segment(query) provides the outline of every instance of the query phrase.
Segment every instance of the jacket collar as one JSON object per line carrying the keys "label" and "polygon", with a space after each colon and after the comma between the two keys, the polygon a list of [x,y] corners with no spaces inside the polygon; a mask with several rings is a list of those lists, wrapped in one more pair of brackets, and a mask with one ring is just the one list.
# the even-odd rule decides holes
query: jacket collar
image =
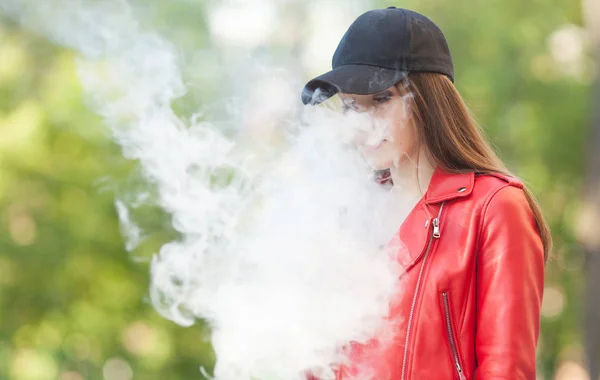
{"label": "jacket collar", "polygon": [[410,213],[400,227],[399,233],[396,235],[391,244],[398,244],[403,248],[398,250],[398,259],[406,272],[418,262],[425,252],[428,242],[428,237],[431,233],[430,230],[432,225],[431,220],[433,216],[430,211],[429,205],[439,204],[444,201],[469,196],[473,190],[475,176],[475,172],[457,174],[445,172],[438,167],[435,170],[427,190],[420,203]]}
{"label": "jacket collar", "polygon": [[461,173],[451,173],[444,171],[438,166],[435,170],[424,198],[424,202],[427,204],[434,204],[453,199],[469,196],[473,189],[475,178],[475,172]]}

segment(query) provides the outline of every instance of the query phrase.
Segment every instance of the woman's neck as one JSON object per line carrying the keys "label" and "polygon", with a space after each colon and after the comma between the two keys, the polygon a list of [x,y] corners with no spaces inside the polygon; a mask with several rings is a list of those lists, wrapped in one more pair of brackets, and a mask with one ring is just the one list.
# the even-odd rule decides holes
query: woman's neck
{"label": "woman's neck", "polygon": [[427,190],[435,169],[435,168],[428,156],[425,152],[421,151],[419,154],[418,159],[405,161],[402,165],[395,166],[390,169],[390,174],[394,185],[394,189],[411,195],[416,197],[421,198]]}

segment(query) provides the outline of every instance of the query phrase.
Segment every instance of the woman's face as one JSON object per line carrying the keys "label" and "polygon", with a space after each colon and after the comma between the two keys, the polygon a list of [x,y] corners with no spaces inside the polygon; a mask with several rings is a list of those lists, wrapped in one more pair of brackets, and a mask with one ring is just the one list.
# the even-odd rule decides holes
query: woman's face
{"label": "woman's face", "polygon": [[381,170],[406,165],[417,150],[418,140],[415,127],[410,114],[410,108],[407,102],[408,95],[402,95],[394,85],[386,90],[372,95],[362,95],[339,93],[344,105],[344,112],[368,112],[373,124],[364,132],[360,132],[356,141],[358,147],[371,167],[375,170]]}

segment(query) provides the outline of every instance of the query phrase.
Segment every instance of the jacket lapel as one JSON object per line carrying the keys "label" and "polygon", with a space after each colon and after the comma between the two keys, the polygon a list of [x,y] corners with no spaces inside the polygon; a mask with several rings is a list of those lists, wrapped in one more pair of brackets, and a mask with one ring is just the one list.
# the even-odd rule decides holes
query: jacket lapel
{"label": "jacket lapel", "polygon": [[[473,172],[457,174],[445,172],[438,167],[434,172],[426,193],[410,213],[402,224],[398,232],[391,243],[394,247],[399,261],[406,271],[410,270],[421,258],[424,254],[431,236],[432,220],[437,216],[441,203],[460,198],[469,196],[473,189],[475,176]],[[440,223],[444,224],[444,215],[440,215]],[[444,213],[448,210],[444,208]]]}

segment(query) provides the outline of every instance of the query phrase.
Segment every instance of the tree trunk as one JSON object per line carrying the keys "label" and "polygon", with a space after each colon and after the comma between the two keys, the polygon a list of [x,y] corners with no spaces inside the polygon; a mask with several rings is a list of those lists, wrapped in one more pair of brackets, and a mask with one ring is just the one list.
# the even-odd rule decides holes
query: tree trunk
{"label": "tree trunk", "polygon": [[584,17],[592,40],[597,70],[596,81],[590,108],[593,113],[589,130],[587,168],[584,192],[584,202],[586,231],[582,236],[581,242],[585,253],[585,264],[584,327],[584,344],[590,380],[600,380],[600,228],[600,92],[600,0],[583,0]]}

